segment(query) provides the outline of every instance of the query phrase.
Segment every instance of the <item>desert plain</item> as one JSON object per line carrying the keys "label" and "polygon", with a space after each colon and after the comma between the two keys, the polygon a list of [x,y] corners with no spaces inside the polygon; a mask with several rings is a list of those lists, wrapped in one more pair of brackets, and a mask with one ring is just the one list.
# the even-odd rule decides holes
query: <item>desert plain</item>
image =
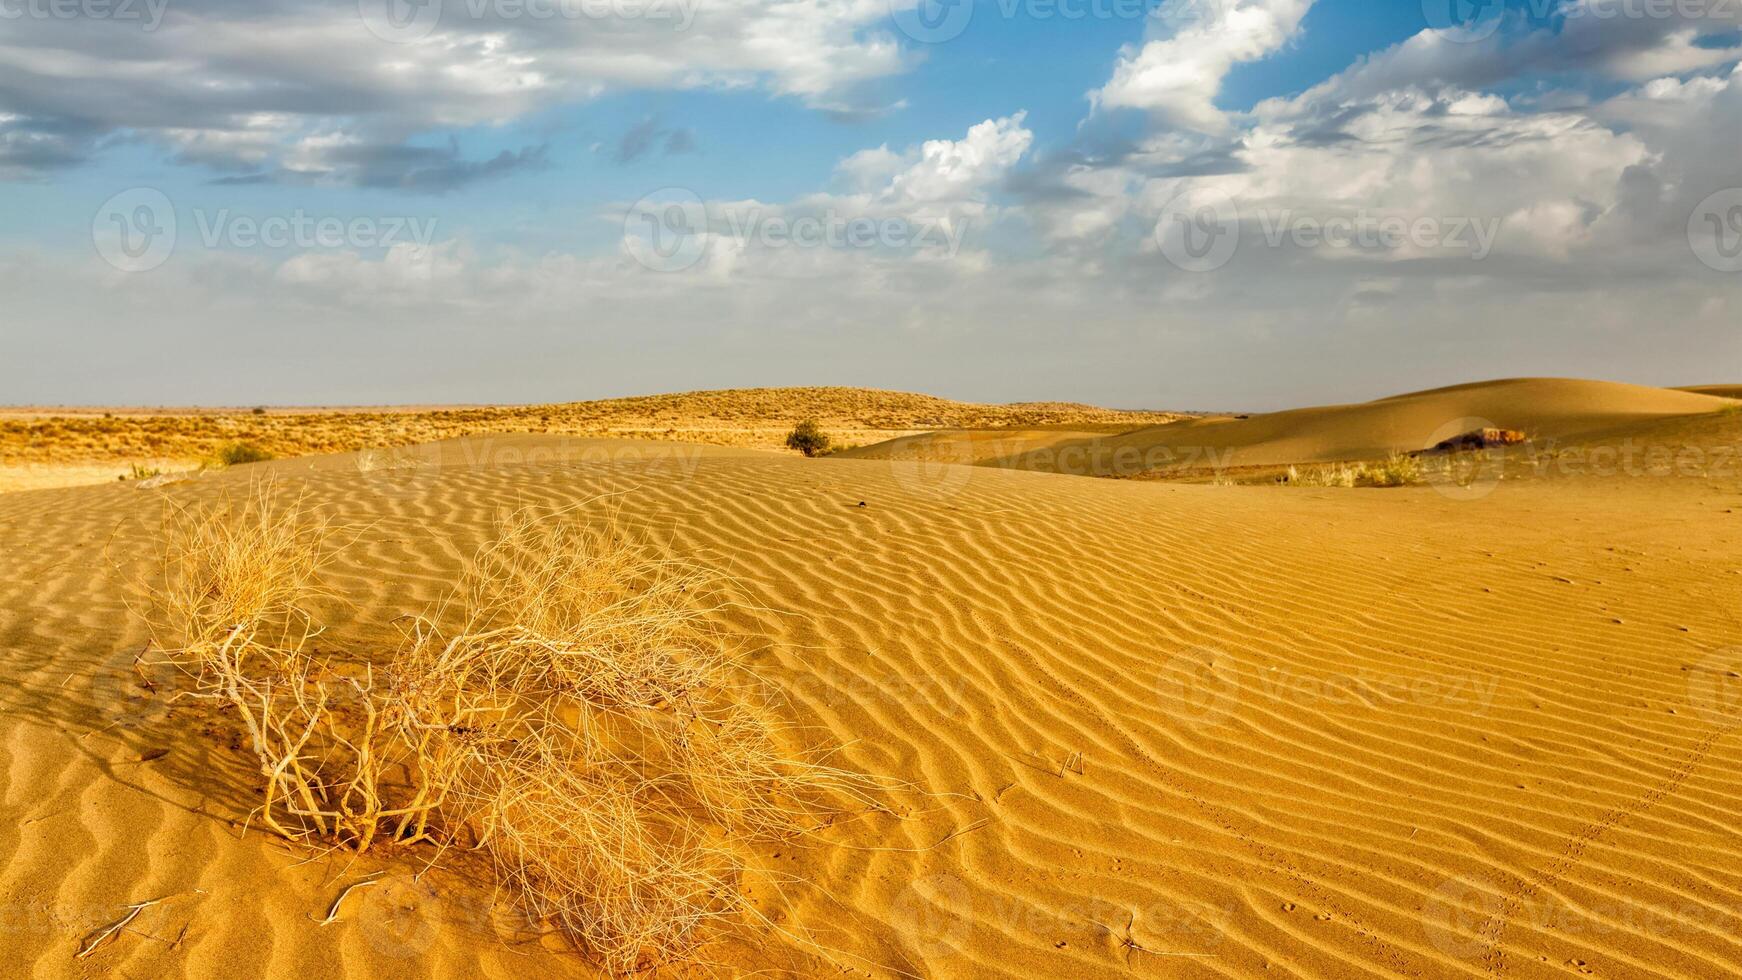
{"label": "desert plain", "polygon": [[[1742,386],[1669,389],[1596,381],[1519,378],[1271,414],[1130,412],[1071,405],[981,406],[842,388],[723,392],[540,408],[319,411],[16,410],[0,415],[0,453],[12,492],[0,493],[0,954],[7,975],[39,977],[508,977],[601,975],[598,960],[527,917],[508,888],[451,845],[288,840],[263,826],[257,765],[232,716],[174,695],[137,610],[134,573],[160,558],[165,518],[268,488],[349,529],[322,572],[319,647],[365,663],[400,640],[402,622],[442,602],[504,509],[596,517],[728,580],[734,601],[708,612],[794,743],[877,785],[793,839],[744,847],[733,919],[701,922],[684,955],[640,964],[653,975],[932,977],[1714,977],[1742,973]],[[808,459],[781,446],[787,429],[808,418],[848,449]],[[1522,442],[1431,452],[1445,440],[1490,428],[1523,434]],[[238,442],[274,458],[222,467],[208,463]]]}

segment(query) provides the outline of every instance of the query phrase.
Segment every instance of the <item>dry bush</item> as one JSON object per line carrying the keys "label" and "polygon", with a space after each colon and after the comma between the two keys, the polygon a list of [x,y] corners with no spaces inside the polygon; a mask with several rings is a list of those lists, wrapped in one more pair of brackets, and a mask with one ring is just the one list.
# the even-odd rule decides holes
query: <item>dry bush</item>
{"label": "dry bush", "polygon": [[647,556],[647,549],[612,530],[519,514],[504,519],[495,542],[483,549],[448,608],[422,621],[397,667],[400,701],[444,814],[485,848],[530,913],[548,921],[613,972],[627,972],[688,953],[703,924],[741,911],[738,877],[742,844],[810,832],[822,811],[843,802],[871,805],[869,781],[782,751],[783,728],[740,690],[746,675],[712,614],[726,604],[721,583],[693,564]]}
{"label": "dry bush", "polygon": [[1350,488],[1358,486],[1377,487],[1395,487],[1417,484],[1423,481],[1422,467],[1418,458],[1410,454],[1395,453],[1382,461],[1357,464],[1333,464],[1314,467],[1303,471],[1291,465],[1284,474],[1277,481],[1290,486]]}
{"label": "dry bush", "polygon": [[262,482],[241,499],[226,499],[210,510],[176,509],[168,513],[160,573],[147,587],[146,619],[154,642],[192,679],[187,695],[216,702],[237,717],[259,762],[266,795],[258,813],[263,822],[287,838],[348,833],[346,814],[332,803],[355,778],[321,773],[324,752],[335,733],[331,690],[318,678],[308,645],[318,632],[310,606],[328,595],[319,584],[319,573],[330,562],[336,529],[307,511],[301,499],[279,500],[270,482]]}
{"label": "dry bush", "polygon": [[1394,487],[1418,484],[1423,479],[1420,461],[1416,456],[1403,453],[1393,453],[1383,461],[1361,465],[1357,479],[1363,485],[1379,487]]}
{"label": "dry bush", "polygon": [[377,840],[465,845],[484,851],[525,912],[556,930],[613,974],[690,956],[712,924],[742,912],[743,854],[751,843],[811,833],[843,807],[873,807],[877,784],[788,748],[794,734],[746,692],[750,679],[715,614],[728,604],[725,584],[695,565],[653,555],[645,542],[568,517],[507,516],[444,604],[413,623],[404,646],[382,670],[341,670],[308,654],[319,573],[330,559],[334,531],[296,501],[281,504],[265,484],[239,505],[176,513],[150,614],[156,641],[194,679],[190,693],[234,711],[248,733],[266,787],[259,819],[284,837],[322,839],[364,850]]}
{"label": "dry bush", "polygon": [[1361,469],[1347,464],[1336,464],[1313,467],[1289,482],[1304,486],[1349,488],[1355,486],[1361,477]]}

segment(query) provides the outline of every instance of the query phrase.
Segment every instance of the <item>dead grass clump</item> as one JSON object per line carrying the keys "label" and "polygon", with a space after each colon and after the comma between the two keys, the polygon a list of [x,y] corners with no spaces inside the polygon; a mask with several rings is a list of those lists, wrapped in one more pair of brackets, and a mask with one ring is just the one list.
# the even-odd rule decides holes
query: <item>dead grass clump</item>
{"label": "dead grass clump", "polygon": [[1393,487],[1413,485],[1422,482],[1422,471],[1419,459],[1413,455],[1402,453],[1394,453],[1381,462],[1362,464],[1356,481],[1362,485],[1378,487]]}
{"label": "dead grass clump", "polygon": [[1350,488],[1359,486],[1372,487],[1394,487],[1418,484],[1423,481],[1423,470],[1418,457],[1408,454],[1394,453],[1385,460],[1358,464],[1332,464],[1303,469],[1292,465],[1276,479],[1278,483],[1293,486]]}
{"label": "dead grass clump", "polygon": [[737,880],[743,858],[726,847],[711,843],[702,825],[680,819],[639,778],[587,759],[564,758],[561,738],[550,742],[536,742],[496,758],[476,774],[485,779],[463,783],[463,803],[484,835],[481,842],[493,860],[497,874],[530,917],[549,924],[614,975],[687,956],[712,925],[739,911]]}
{"label": "dead grass clump", "polygon": [[365,851],[395,819],[399,837],[415,819],[420,832],[427,823],[426,794],[412,794],[408,806],[390,805],[396,786],[419,778],[415,749],[397,736],[404,723],[404,706],[376,686],[371,669],[347,671],[315,658],[310,645],[320,631],[313,614],[318,601],[339,599],[318,581],[346,531],[315,515],[302,498],[283,499],[270,480],[257,483],[243,498],[228,498],[208,509],[172,509],[166,520],[165,546],[159,575],[147,586],[145,615],[154,643],[191,681],[181,695],[213,703],[241,726],[260,769],[264,796],[255,814],[262,824],[288,839],[326,839]]}
{"label": "dead grass clump", "polygon": [[495,542],[483,549],[449,607],[423,621],[397,667],[400,700],[444,814],[477,839],[532,914],[549,922],[613,972],[626,972],[686,954],[703,924],[738,912],[741,845],[810,832],[831,803],[870,804],[868,781],[782,750],[783,728],[743,692],[744,669],[710,615],[727,604],[721,583],[697,566],[648,554],[619,532],[518,514],[503,520]]}
{"label": "dead grass clump", "polygon": [[264,644],[270,653],[285,645],[298,649],[314,631],[310,605],[327,594],[318,583],[319,574],[331,561],[334,530],[328,522],[305,512],[302,500],[279,501],[270,481],[259,483],[242,500],[229,499],[207,510],[175,509],[168,514],[160,574],[148,588],[151,613],[145,617],[159,646],[186,653],[198,665],[233,656],[228,651]]}
{"label": "dead grass clump", "polygon": [[1357,485],[1361,476],[1361,468],[1346,464],[1336,464],[1315,467],[1307,471],[1299,481],[1301,485],[1308,486],[1349,488]]}
{"label": "dead grass clump", "polygon": [[160,574],[147,588],[146,618],[155,645],[191,678],[190,696],[214,701],[237,718],[259,763],[266,796],[259,810],[261,820],[286,838],[346,833],[346,814],[333,806],[330,790],[354,781],[321,773],[321,751],[335,736],[329,686],[316,679],[309,644],[319,631],[311,612],[314,601],[330,596],[318,582],[319,573],[330,562],[335,528],[305,511],[302,500],[278,500],[271,482],[262,482],[240,500],[227,500],[210,510],[179,509],[170,511]]}
{"label": "dead grass clump", "polygon": [[237,506],[175,513],[149,616],[156,643],[194,679],[189,693],[234,712],[247,733],[266,788],[259,820],[285,837],[322,839],[364,850],[374,842],[461,844],[483,851],[526,914],[556,930],[613,974],[689,957],[714,924],[744,911],[739,879],[750,844],[812,833],[843,807],[873,807],[874,782],[815,760],[767,705],[747,695],[750,677],[715,614],[728,605],[726,584],[695,565],[664,557],[616,529],[522,513],[507,516],[444,604],[416,621],[389,665],[344,669],[310,656],[319,574],[331,558],[334,530],[297,502],[282,503],[266,483]]}

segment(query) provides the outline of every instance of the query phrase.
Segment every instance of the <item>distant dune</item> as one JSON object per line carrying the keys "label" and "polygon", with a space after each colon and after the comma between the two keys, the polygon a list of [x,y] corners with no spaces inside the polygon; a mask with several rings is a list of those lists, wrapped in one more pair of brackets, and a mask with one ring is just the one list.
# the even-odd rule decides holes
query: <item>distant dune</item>
{"label": "distant dune", "polygon": [[1133,473],[1144,469],[1214,463],[1225,468],[1374,459],[1395,452],[1415,452],[1476,428],[1491,427],[1520,430],[1535,440],[1564,440],[1646,421],[1703,415],[1734,408],[1735,402],[1709,394],[1608,382],[1561,379],[1513,379],[1469,384],[1389,397],[1370,402],[1301,409],[1245,417],[1223,416],[1184,420],[1114,435],[1014,433],[1001,445],[995,435],[943,432],[866,447],[851,454],[859,458],[903,458],[961,461],[1023,469]]}
{"label": "distant dune", "polygon": [[1742,399],[1742,385],[1715,385],[1683,387],[1676,390],[1685,391],[1732,399]]}

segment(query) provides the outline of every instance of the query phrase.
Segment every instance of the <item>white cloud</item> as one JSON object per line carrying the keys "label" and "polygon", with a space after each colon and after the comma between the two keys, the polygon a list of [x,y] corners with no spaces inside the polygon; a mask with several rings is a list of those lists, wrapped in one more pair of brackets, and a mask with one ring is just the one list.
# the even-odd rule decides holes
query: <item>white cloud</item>
{"label": "white cloud", "polygon": [[[1404,88],[1480,90],[1529,74],[1589,72],[1629,82],[1726,66],[1742,58],[1742,46],[1712,42],[1742,26],[1742,4],[1728,2],[1663,4],[1642,0],[1567,0],[1560,8],[1560,29],[1538,29],[1519,35],[1504,30],[1474,43],[1458,40],[1448,34],[1427,29],[1392,47],[1371,54],[1311,89],[1306,98],[1368,98]],[[1624,15],[1616,11],[1661,10],[1668,12],[1663,16]]]}
{"label": "white cloud", "polygon": [[[904,70],[907,58],[891,37],[875,29],[888,7],[872,0],[822,4],[800,0],[652,0],[614,4],[517,0],[513,5],[464,0],[440,1],[441,17],[427,35],[392,44],[371,33],[367,12],[390,1],[358,0],[310,0],[264,5],[193,0],[172,5],[158,30],[121,20],[13,19],[0,36],[0,112],[14,117],[0,123],[0,166],[6,165],[10,142],[14,166],[49,168],[87,158],[105,135],[123,132],[162,142],[192,161],[236,168],[257,168],[294,145],[306,152],[301,170],[355,177],[369,169],[355,157],[309,166],[306,150],[336,134],[376,152],[377,166],[413,134],[451,128],[505,123],[547,106],[591,99],[613,89],[753,88],[833,110],[854,106],[860,84]],[[646,16],[598,16],[612,9],[647,11]],[[508,17],[513,10],[558,12]]]}
{"label": "white cloud", "polygon": [[1139,48],[1123,51],[1115,66],[1111,80],[1093,96],[1097,105],[1109,108],[1146,109],[1165,124],[1213,134],[1229,128],[1226,116],[1214,103],[1227,72],[1236,64],[1257,60],[1281,48],[1295,33],[1314,0],[1169,0],[1150,18],[1151,37]]}
{"label": "white cloud", "polygon": [[919,149],[919,159],[904,171],[894,175],[880,199],[906,204],[968,201],[981,199],[993,183],[1009,172],[1032,145],[1033,133],[1022,126],[1026,113],[1019,112],[1009,117],[987,120],[971,127],[963,139],[955,141],[942,139],[926,141]]}
{"label": "white cloud", "polygon": [[1622,173],[1650,161],[1653,155],[1638,138],[1599,125],[1582,114],[1566,112],[1518,112],[1498,96],[1446,90],[1436,94],[1403,90],[1364,100],[1271,102],[1261,105],[1237,155],[1245,171],[1206,180],[1247,206],[1339,216],[1360,208],[1372,214],[1438,220],[1502,220],[1499,250],[1525,249],[1563,256],[1587,237],[1589,226],[1617,204]]}

